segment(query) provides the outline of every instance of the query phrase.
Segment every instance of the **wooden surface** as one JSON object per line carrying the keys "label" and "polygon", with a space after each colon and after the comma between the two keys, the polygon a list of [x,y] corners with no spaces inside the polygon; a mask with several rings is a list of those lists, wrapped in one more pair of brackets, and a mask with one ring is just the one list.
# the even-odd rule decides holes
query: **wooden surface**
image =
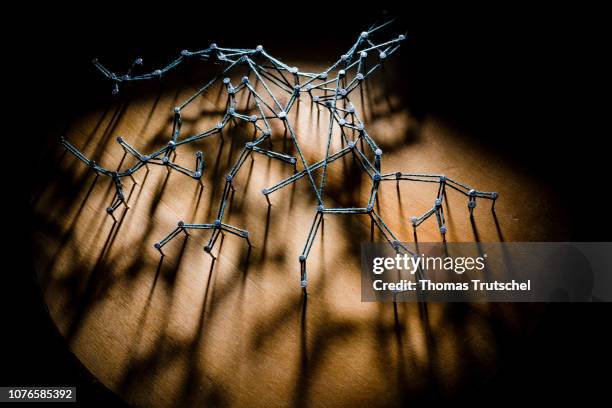
{"label": "wooden surface", "polygon": [[[306,179],[271,195],[270,209],[260,191],[292,173],[291,167],[260,155],[248,160],[236,180],[236,191],[227,221],[251,232],[252,250],[239,238],[228,235],[215,247],[216,262],[202,250],[209,233],[194,232],[187,240],[181,234],[166,247],[163,260],[152,245],[174,228],[177,222],[212,222],[226,175],[249,132],[240,127],[226,133],[222,145],[218,137],[179,150],[179,159],[191,167],[195,150],[203,150],[207,164],[202,190],[195,180],[157,166],[136,173],[137,185],[125,179],[130,208],[116,223],[104,212],[115,192],[108,178],[97,178],[78,161],[53,143],[44,158],[45,176],[33,189],[35,264],[52,317],[78,357],[95,376],[130,403],[146,406],[390,406],[428,395],[448,395],[485,381],[505,359],[500,350],[525,336],[538,320],[537,307],[531,305],[461,304],[398,305],[360,302],[359,244],[370,239],[370,222],[366,216],[327,216],[309,258],[309,294],[306,301],[299,287],[299,259],[316,207]],[[373,82],[364,96],[367,129],[384,150],[383,171],[439,172],[481,190],[500,192],[495,219],[484,201],[475,211],[475,225],[470,224],[465,197],[450,191],[447,207],[449,241],[523,241],[564,240],[566,232],[557,220],[565,216],[546,184],[458,134],[435,117],[413,118],[398,95],[384,93],[384,82]],[[196,89],[190,82],[178,89],[168,88],[76,118],[64,136],[108,168],[118,166],[124,156],[115,139],[119,134],[143,152],[153,151],[169,139],[172,107]],[[403,241],[414,241],[409,219],[432,206],[436,186],[404,183],[398,192],[393,181],[381,187],[380,214]],[[345,206],[366,202],[370,188],[349,156],[330,167],[329,202]],[[304,100],[298,108],[299,121],[291,115],[309,161],[318,160],[324,148],[328,115]],[[224,99],[217,88],[185,112],[184,135],[210,127],[218,121]],[[418,241],[440,241],[434,218],[418,229]],[[275,127],[274,146],[279,149],[286,144],[281,127]],[[308,66],[301,61],[290,61],[302,69],[321,70],[324,64]],[[122,166],[132,164],[127,157]]]}

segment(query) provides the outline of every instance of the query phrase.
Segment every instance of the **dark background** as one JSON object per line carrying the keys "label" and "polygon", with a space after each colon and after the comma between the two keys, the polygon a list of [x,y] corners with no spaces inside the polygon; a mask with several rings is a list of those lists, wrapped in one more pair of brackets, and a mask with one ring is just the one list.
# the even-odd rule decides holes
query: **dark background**
{"label": "dark background", "polygon": [[[290,3],[258,10],[258,3],[195,8],[172,3],[142,6],[141,10],[128,10],[117,4],[111,9],[32,10],[18,17],[24,21],[6,38],[11,44],[9,69],[16,71],[5,77],[5,87],[16,87],[10,108],[5,106],[5,122],[16,127],[6,137],[5,179],[9,179],[5,201],[25,213],[21,216],[5,216],[6,240],[16,247],[6,255],[3,273],[8,279],[3,309],[6,315],[0,385],[76,385],[81,403],[117,404],[121,401],[94,379],[72,354],[49,318],[31,267],[29,197],[32,162],[40,153],[40,148],[58,136],[72,117],[94,106],[106,104],[110,97],[110,84],[94,71],[90,60],[95,56],[120,72],[136,57],[143,57],[146,67],[156,67],[176,56],[183,49],[203,49],[213,41],[229,46],[252,47],[261,43],[279,55],[295,56],[298,49],[305,55],[329,51],[336,58],[373,22],[389,16],[399,17],[394,27],[406,30],[409,38],[398,55],[403,80],[399,84],[414,115],[436,114],[475,142],[485,144],[529,171],[549,181],[571,216],[558,222],[570,225],[570,241],[610,241],[605,222],[606,171],[608,167],[604,105],[603,59],[608,49],[600,11],[527,6],[510,9],[426,9],[418,7],[380,9],[354,3],[328,9],[316,4],[293,9]],[[611,309],[608,304],[548,304],[545,319],[527,341],[501,353],[504,364],[494,378],[477,389],[462,390],[457,397],[466,400],[493,403],[537,398],[543,402],[582,401],[604,395],[612,341],[608,330]],[[20,149],[8,149],[18,142]]]}

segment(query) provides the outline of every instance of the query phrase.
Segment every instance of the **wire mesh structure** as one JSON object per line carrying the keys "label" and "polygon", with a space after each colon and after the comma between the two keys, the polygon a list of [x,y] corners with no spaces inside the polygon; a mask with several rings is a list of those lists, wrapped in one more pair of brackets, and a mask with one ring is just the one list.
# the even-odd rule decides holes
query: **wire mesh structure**
{"label": "wire mesh structure", "polygon": [[[492,212],[499,193],[479,191],[443,175],[396,172],[382,173],[382,151],[366,128],[351,100],[351,95],[382,67],[386,59],[395,53],[406,38],[405,33],[377,43],[372,39],[378,31],[391,22],[373,26],[361,33],[350,49],[324,71],[316,73],[304,72],[288,65],[271,55],[261,46],[251,49],[222,48],[213,43],[208,48],[198,51],[183,50],[180,56],[161,69],[138,75],[131,74],[138,67],[144,65],[141,58],[136,59],[125,75],[117,75],[94,58],[93,64],[113,85],[112,94],[120,93],[120,86],[133,81],[144,81],[160,78],[186,61],[196,59],[212,62],[223,67],[219,73],[181,104],[175,107],[172,133],[166,145],[149,154],[142,154],[121,137],[116,139],[125,152],[137,159],[134,165],[122,171],[112,171],[87,158],[82,152],[62,137],[60,142],[66,149],[98,174],[109,177],[113,180],[116,192],[113,201],[106,211],[111,215],[121,204],[128,208],[122,182],[125,177],[133,178],[133,174],[150,164],[168,167],[201,182],[205,166],[203,152],[196,152],[194,168],[190,169],[176,163],[176,151],[182,146],[221,134],[230,123],[246,122],[254,127],[253,139],[244,144],[237,159],[225,177],[223,191],[215,219],[209,223],[193,224],[178,221],[176,228],[153,246],[163,255],[163,247],[180,233],[188,234],[189,230],[212,230],[204,250],[210,254],[221,233],[225,232],[241,237],[251,246],[248,230],[223,222],[230,197],[235,190],[233,182],[248,157],[254,154],[260,154],[293,166],[293,175],[261,191],[270,206],[269,195],[306,177],[317,203],[315,214],[300,259],[300,286],[305,289],[308,281],[306,263],[324,215],[368,215],[386,240],[397,252],[412,253],[397,237],[375,209],[380,183],[388,181],[430,183],[439,184],[433,207],[420,216],[409,218],[414,229],[434,215],[443,238],[447,231],[443,203],[448,187],[468,197],[467,205],[471,216],[479,198],[492,200]],[[325,197],[328,166],[346,155],[352,155],[371,182],[369,198],[365,207],[327,207]],[[308,97],[311,103],[329,112],[325,157],[314,163],[307,162],[294,128],[288,116],[301,97]],[[226,107],[222,119],[213,128],[185,137],[181,135],[181,112],[195,100],[221,81],[227,93]],[[296,155],[268,149],[264,142],[270,141],[273,121],[281,122],[291,141]],[[255,115],[238,111],[237,96],[246,92],[254,104]],[[235,85],[228,76],[242,68],[248,73]],[[342,149],[331,152],[334,129],[338,130]],[[290,97],[284,106],[272,90],[272,84]],[[264,91],[256,91],[255,83],[260,84]],[[321,175],[317,183],[314,173],[320,171]]]}

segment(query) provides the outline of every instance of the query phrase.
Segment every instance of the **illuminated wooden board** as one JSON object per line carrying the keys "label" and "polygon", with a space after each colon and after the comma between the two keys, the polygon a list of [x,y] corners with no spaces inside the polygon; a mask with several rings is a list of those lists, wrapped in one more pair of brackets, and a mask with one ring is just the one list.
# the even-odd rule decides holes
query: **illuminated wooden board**
{"label": "illuminated wooden board", "polygon": [[[367,216],[326,216],[322,233],[316,238],[309,262],[308,302],[304,301],[299,285],[299,256],[315,213],[315,202],[306,179],[271,195],[270,209],[260,191],[293,173],[292,167],[259,155],[247,163],[238,175],[228,223],[250,230],[253,247],[249,254],[245,240],[227,235],[214,262],[202,249],[208,237],[206,230],[173,240],[166,248],[163,260],[152,245],[176,226],[177,221],[212,222],[226,173],[249,134],[242,128],[225,133],[223,143],[216,137],[178,151],[191,164],[195,150],[203,150],[207,164],[201,188],[195,180],[157,166],[136,174],[137,186],[125,179],[130,208],[116,224],[105,212],[114,192],[110,179],[98,178],[60,147],[52,146],[44,160],[47,177],[33,189],[35,264],[51,316],[80,360],[101,381],[132,404],[151,406],[203,405],[261,406],[384,406],[433,393],[449,395],[470,384],[484,382],[499,364],[499,343],[525,337],[538,318],[536,305],[429,304],[425,315],[416,304],[398,304],[396,321],[393,304],[360,303],[359,243],[370,240],[370,222]],[[469,220],[466,197],[449,192],[447,241],[528,241],[565,240],[567,232],[558,220],[566,216],[545,183],[464,138],[435,117],[413,118],[398,95],[387,93],[381,79],[372,83],[364,96],[367,129],[383,149],[383,172],[397,171],[442,173],[481,190],[500,192],[495,220],[486,201],[476,209],[474,227]],[[108,168],[119,164],[124,154],[114,139],[120,135],[142,151],[150,151],[168,141],[173,107],[192,93],[205,77],[186,80],[182,88],[167,87],[105,110],[93,111],[75,120],[64,136]],[[398,191],[390,181],[380,189],[380,214],[403,241],[414,241],[409,216],[421,214],[433,204],[435,186],[404,182]],[[330,166],[328,200],[346,206],[366,202],[370,187],[349,155]],[[328,116],[304,99],[291,117],[309,162],[323,155]],[[184,113],[184,134],[214,126],[224,109],[223,93],[217,88]],[[429,220],[417,230],[420,242],[441,240],[434,218]],[[310,66],[303,61],[287,61],[305,70],[322,71],[326,61]],[[275,128],[274,145],[279,148],[285,144],[281,128]]]}

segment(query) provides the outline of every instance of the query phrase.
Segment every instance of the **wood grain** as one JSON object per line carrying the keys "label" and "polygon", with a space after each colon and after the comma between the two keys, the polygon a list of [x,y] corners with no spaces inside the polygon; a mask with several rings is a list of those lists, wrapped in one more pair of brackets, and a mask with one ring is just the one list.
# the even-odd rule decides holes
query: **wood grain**
{"label": "wood grain", "polygon": [[[370,222],[366,216],[326,216],[322,233],[316,239],[308,265],[310,277],[307,300],[299,289],[299,256],[315,213],[315,202],[305,179],[272,195],[269,209],[260,191],[292,173],[291,167],[260,155],[248,160],[238,176],[228,222],[250,231],[253,247],[250,253],[244,240],[228,235],[215,247],[216,261],[202,250],[209,234],[195,231],[187,240],[181,235],[167,246],[163,260],[152,245],[175,227],[177,222],[212,222],[221,192],[223,179],[244,141],[250,137],[249,129],[240,125],[219,137],[179,149],[178,158],[191,167],[195,150],[203,150],[207,164],[202,187],[189,177],[158,167],[136,173],[137,185],[125,179],[130,208],[115,223],[105,212],[114,192],[109,178],[97,178],[75,159],[53,144],[44,159],[46,178],[33,188],[35,264],[51,315],[77,356],[104,384],[137,406],[388,406],[432,395],[449,395],[486,380],[505,358],[502,347],[526,336],[538,319],[537,306],[497,304],[397,304],[360,303],[359,244],[370,239]],[[479,189],[500,192],[496,218],[485,204],[476,208],[474,225],[470,221],[464,197],[451,192],[447,203],[448,241],[521,241],[564,240],[566,232],[557,220],[565,217],[545,183],[460,134],[435,117],[414,118],[397,95],[380,79],[369,85],[363,99],[367,128],[384,150],[383,171],[440,172]],[[120,165],[123,154],[115,139],[119,134],[142,151],[151,151],[169,140],[172,106],[188,97],[198,82],[190,80],[177,89],[169,87],[76,118],[64,136],[108,168]],[[430,185],[387,183],[381,189],[379,208],[381,215],[403,241],[415,240],[408,219],[432,206],[435,190]],[[366,202],[370,187],[349,155],[329,168],[329,202],[345,206]],[[324,150],[328,116],[303,98],[291,117],[309,161],[317,160]],[[211,127],[218,121],[225,102],[219,89],[214,89],[186,111],[183,135]],[[440,236],[433,218],[418,229],[418,241],[440,241]],[[291,145],[277,126],[272,139],[277,150]],[[322,65],[290,61],[302,69],[321,70]]]}

